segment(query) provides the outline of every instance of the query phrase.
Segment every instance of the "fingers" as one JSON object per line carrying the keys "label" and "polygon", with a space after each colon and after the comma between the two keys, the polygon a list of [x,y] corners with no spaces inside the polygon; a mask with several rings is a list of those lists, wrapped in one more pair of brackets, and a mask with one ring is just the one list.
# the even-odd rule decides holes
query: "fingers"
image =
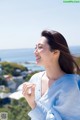
{"label": "fingers", "polygon": [[35,85],[31,83],[27,83],[29,84],[23,84],[23,92],[22,93],[24,96],[33,94],[34,96],[35,89]]}
{"label": "fingers", "polygon": [[35,95],[35,84],[33,84],[31,91],[32,95],[36,96]]}

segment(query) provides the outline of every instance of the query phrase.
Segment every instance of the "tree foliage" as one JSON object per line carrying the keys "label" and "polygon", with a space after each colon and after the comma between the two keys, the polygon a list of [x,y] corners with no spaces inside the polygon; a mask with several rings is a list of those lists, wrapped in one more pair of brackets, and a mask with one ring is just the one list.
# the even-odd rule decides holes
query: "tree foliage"
{"label": "tree foliage", "polygon": [[22,65],[16,63],[8,62],[2,62],[0,63],[2,67],[2,69],[7,73],[5,74],[9,74],[14,75],[14,72],[18,69],[22,71],[28,71],[28,69]]}
{"label": "tree foliage", "polygon": [[7,112],[8,114],[8,120],[30,120],[30,116],[29,118],[28,113],[30,110],[30,108],[28,104],[24,98],[22,98],[19,100],[12,99],[11,104],[6,105],[1,108],[0,107],[0,112]]}

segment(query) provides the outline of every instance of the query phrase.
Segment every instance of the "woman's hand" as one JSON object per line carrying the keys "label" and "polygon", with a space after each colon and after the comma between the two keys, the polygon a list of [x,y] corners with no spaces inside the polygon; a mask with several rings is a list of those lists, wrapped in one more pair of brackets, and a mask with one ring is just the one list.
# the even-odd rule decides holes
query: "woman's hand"
{"label": "woman's hand", "polygon": [[35,100],[35,84],[29,83],[28,84],[27,82],[23,84],[23,86],[22,93],[25,98],[27,101],[29,105],[32,109],[34,109],[36,105]]}

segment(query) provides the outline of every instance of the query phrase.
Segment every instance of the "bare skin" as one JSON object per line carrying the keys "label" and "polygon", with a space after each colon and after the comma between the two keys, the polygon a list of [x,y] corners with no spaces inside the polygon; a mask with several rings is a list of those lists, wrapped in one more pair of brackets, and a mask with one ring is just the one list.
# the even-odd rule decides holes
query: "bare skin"
{"label": "bare skin", "polygon": [[[36,43],[36,47],[34,52],[36,59],[36,64],[42,66],[46,67],[45,68],[45,73],[42,78],[41,83],[41,89],[42,87],[41,92],[41,96],[44,95],[47,90],[54,82],[56,80],[65,74],[61,69],[59,65],[58,60],[60,55],[60,51],[58,50],[56,50],[52,52],[51,53],[50,48],[47,42],[47,39],[45,37],[41,37],[37,44]],[[23,95],[32,109],[34,109],[36,107],[35,98],[35,85],[30,83],[31,84],[24,84],[23,87]],[[31,88],[32,91],[31,94],[30,93],[29,95],[27,91]]]}

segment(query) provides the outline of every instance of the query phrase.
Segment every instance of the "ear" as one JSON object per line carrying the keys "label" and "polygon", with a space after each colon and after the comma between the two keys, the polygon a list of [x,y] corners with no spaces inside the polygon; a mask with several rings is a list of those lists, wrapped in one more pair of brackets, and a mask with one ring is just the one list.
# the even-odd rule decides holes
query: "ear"
{"label": "ear", "polygon": [[55,54],[53,55],[59,57],[60,55],[60,51],[58,50],[54,50],[53,54]]}

